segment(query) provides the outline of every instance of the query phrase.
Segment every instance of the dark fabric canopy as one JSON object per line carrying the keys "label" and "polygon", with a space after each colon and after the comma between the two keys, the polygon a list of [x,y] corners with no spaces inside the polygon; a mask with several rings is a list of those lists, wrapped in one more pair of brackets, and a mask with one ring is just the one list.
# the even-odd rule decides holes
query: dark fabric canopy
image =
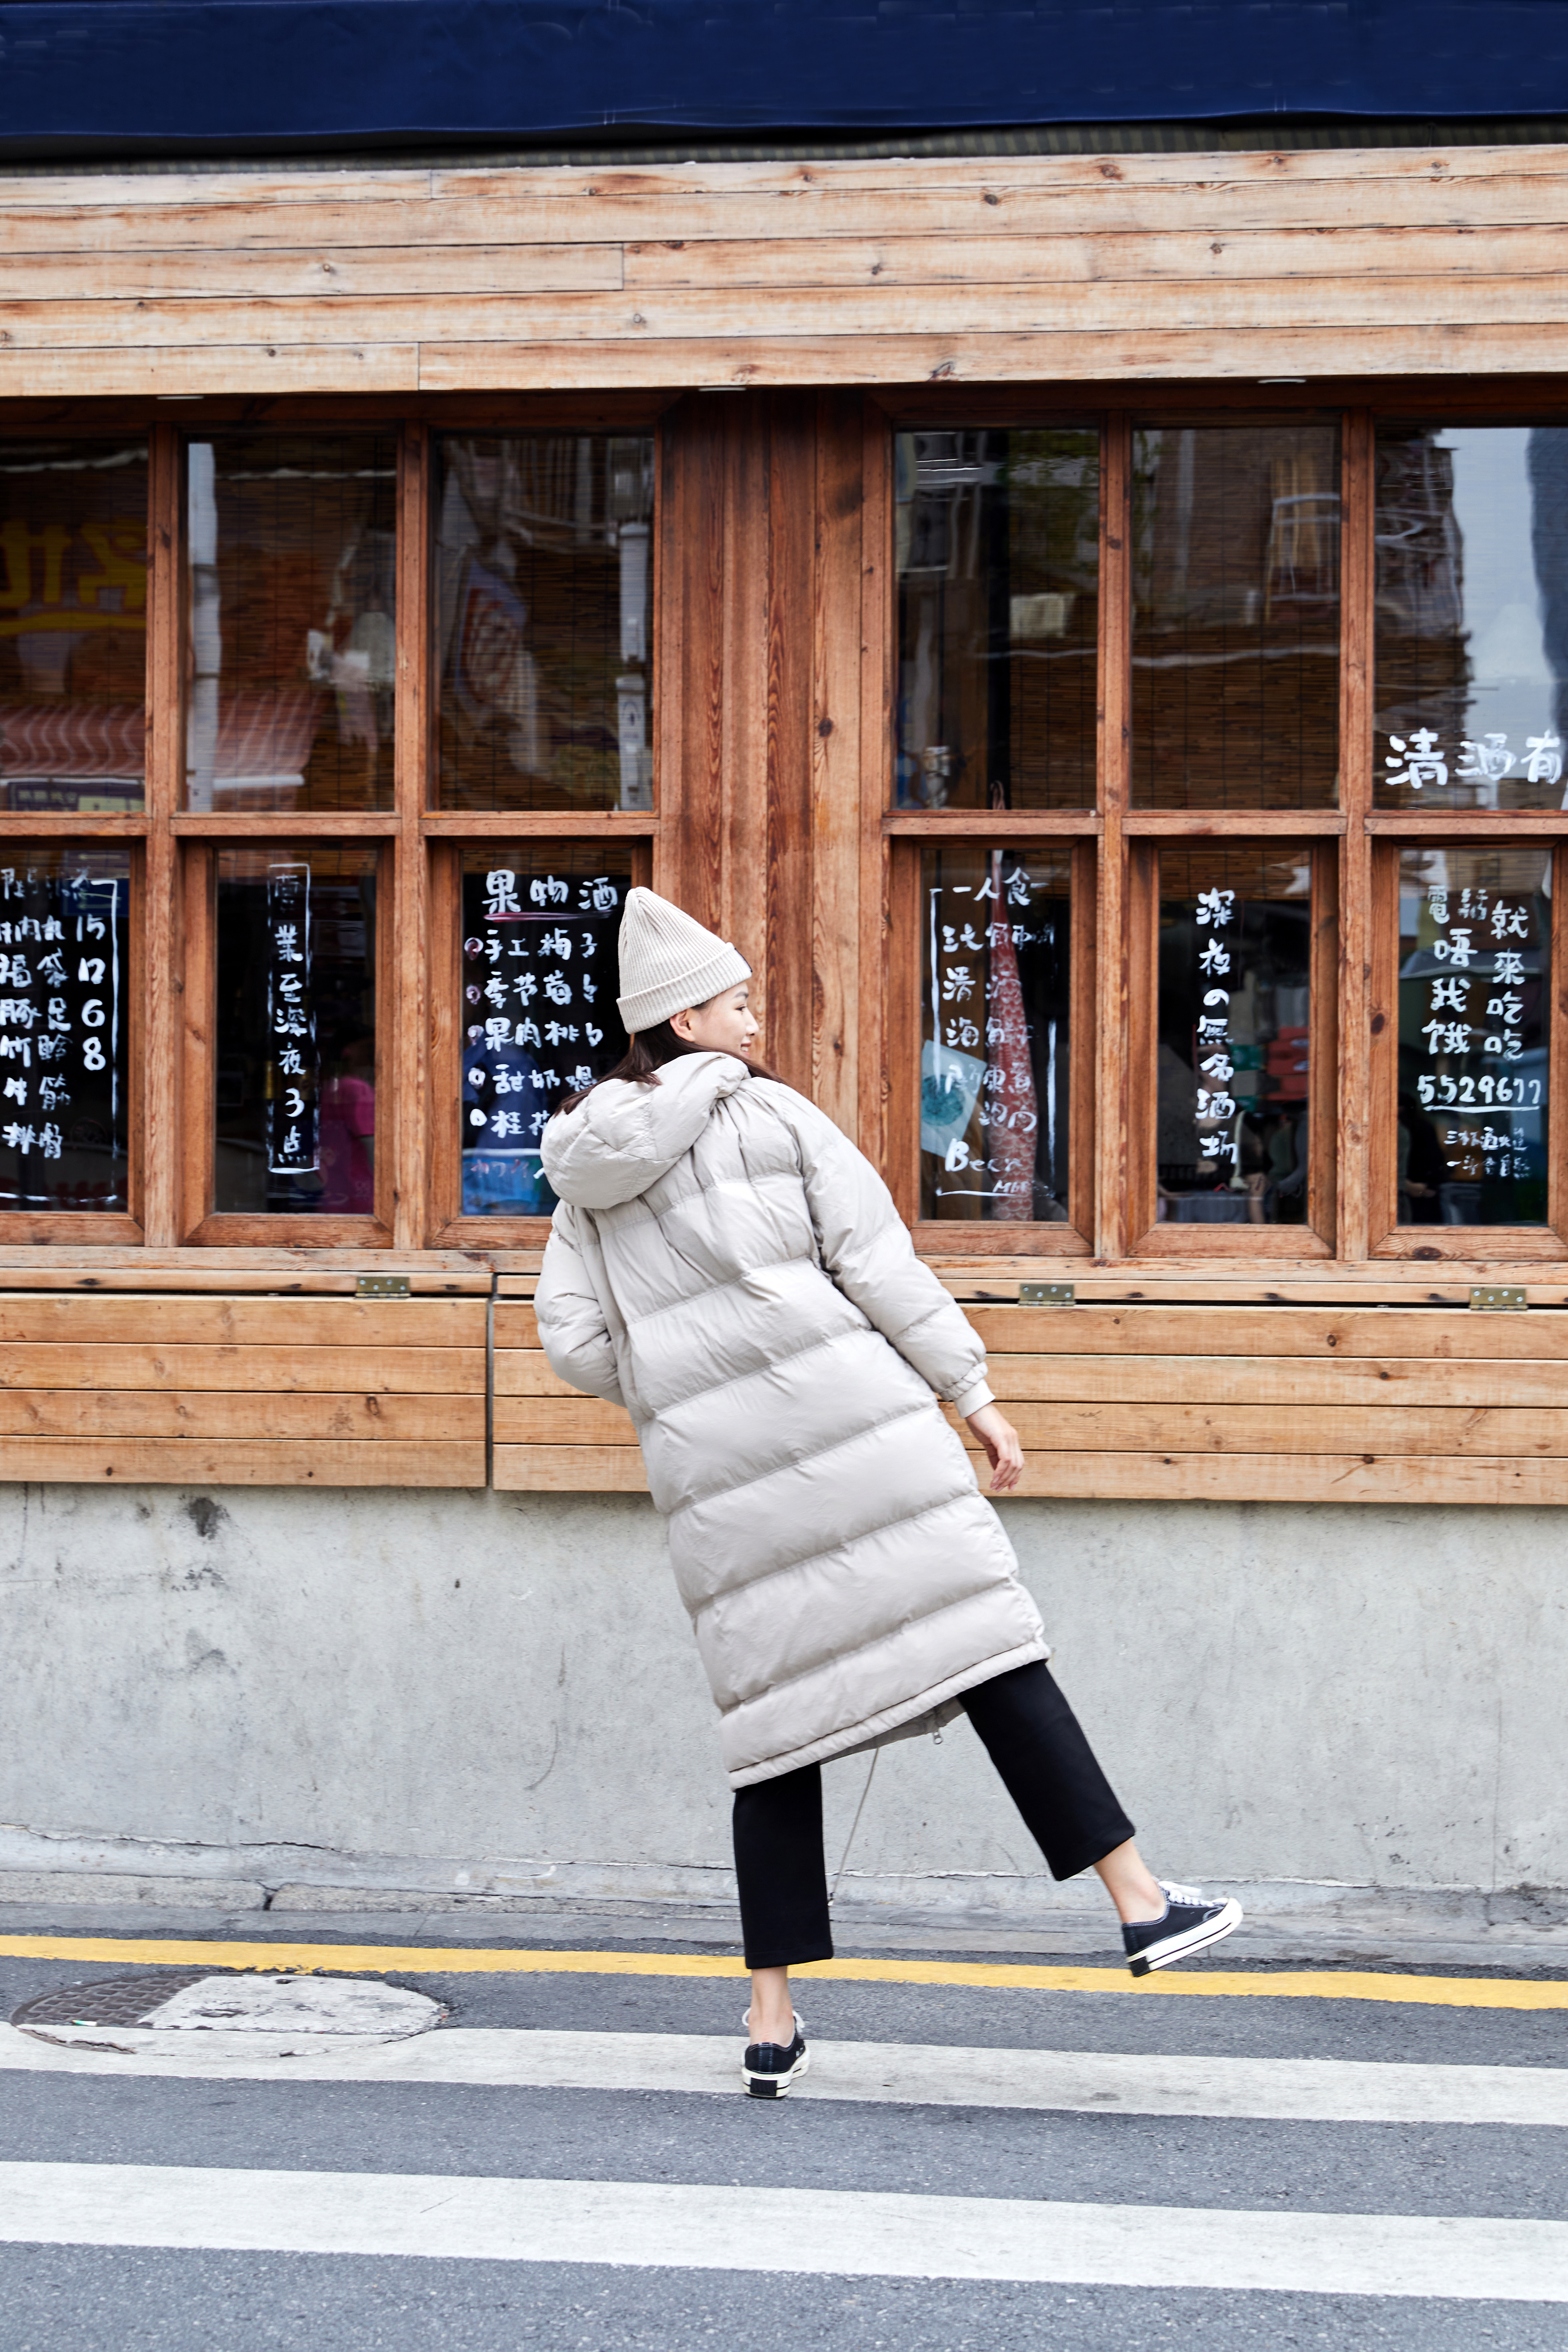
{"label": "dark fabric canopy", "polygon": [[7,152],[292,145],[584,139],[615,127],[753,134],[787,128],[842,134],[1032,124],[1145,122],[1323,116],[1398,119],[1549,116],[1568,111],[1568,0],[0,0],[0,143]]}

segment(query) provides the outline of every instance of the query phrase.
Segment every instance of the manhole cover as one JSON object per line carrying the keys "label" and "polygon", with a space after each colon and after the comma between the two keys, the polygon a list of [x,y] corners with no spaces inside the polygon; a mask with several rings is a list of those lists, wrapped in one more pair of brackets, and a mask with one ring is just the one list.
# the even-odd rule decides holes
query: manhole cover
{"label": "manhole cover", "polygon": [[445,2018],[446,2009],[426,1995],[377,1981],[283,1975],[222,1974],[191,1970],[112,1979],[44,1993],[23,2004],[11,2017],[15,2028],[55,2044],[132,2052],[170,2045],[175,2035],[243,2036],[252,2051],[293,2049],[321,2037],[363,2042],[401,2039],[425,2032]]}

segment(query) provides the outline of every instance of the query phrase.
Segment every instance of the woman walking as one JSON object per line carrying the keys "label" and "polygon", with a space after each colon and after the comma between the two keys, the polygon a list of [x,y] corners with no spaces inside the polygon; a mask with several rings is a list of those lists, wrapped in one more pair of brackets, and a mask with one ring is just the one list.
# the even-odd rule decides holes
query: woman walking
{"label": "woman walking", "polygon": [[1058,1880],[1094,1867],[1116,1906],[1133,1974],[1179,1960],[1233,1932],[1241,1907],[1155,1878],[1047,1665],[1048,1645],[1009,1544],[936,1400],[952,1403],[987,1453],[994,1494],[1016,1487],[1024,1467],[1019,1440],[991,1398],[983,1346],[957,1305],[917,1255],[884,1184],[826,1117],[750,1057],[759,1025],[748,1007],[749,967],[735,950],[649,890],[630,890],[620,932],[620,1013],[632,1047],[614,1074],[563,1108],[543,1130],[542,1165],[560,1199],[535,1301],[542,1345],[559,1377],[630,1411],[721,1718],[721,1746],[735,1794],[733,1832],[745,1955],[752,1983],[742,2079],[753,2095],[780,2096],[806,2068],[806,2044],[790,2000],[788,1968],[833,1956],[822,1834],[821,1762],[931,1731],[965,1711]]}

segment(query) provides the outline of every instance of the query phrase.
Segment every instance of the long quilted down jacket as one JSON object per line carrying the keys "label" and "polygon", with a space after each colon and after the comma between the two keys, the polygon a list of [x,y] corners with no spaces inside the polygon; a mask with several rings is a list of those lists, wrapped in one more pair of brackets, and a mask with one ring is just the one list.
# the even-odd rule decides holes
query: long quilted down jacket
{"label": "long quilted down jacket", "polygon": [[721,1718],[724,1762],[736,1787],[931,1727],[956,1713],[957,1694],[1049,1652],[997,1515],[979,1493],[965,1451],[937,1409],[937,1395],[970,1413],[990,1400],[982,1346],[958,1307],[918,1258],[885,1187],[866,1160],[805,1098],[719,1053],[666,1064],[657,1086],[612,1081],[543,1130],[543,1165],[560,1198],[536,1298],[542,1344],[560,1378],[629,1409]]}

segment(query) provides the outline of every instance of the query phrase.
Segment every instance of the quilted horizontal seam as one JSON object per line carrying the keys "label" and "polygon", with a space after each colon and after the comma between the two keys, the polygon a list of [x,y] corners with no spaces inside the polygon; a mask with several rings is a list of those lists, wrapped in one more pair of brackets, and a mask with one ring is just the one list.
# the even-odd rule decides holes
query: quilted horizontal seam
{"label": "quilted horizontal seam", "polygon": [[929,1625],[942,1615],[971,1605],[978,1599],[992,1600],[992,1593],[972,1591],[943,1602],[916,1617],[905,1618],[899,1625],[848,1651],[840,1651],[791,1675],[772,1680],[752,1698],[738,1699],[732,1707],[723,1712],[731,1717],[738,1709],[758,1704],[850,1660],[859,1660],[900,1639],[914,1628]]}
{"label": "quilted horizontal seam", "polygon": [[719,1390],[735,1386],[743,1381],[777,1370],[819,1349],[836,1346],[846,1338],[862,1338],[867,1334],[852,1326],[842,1330],[812,1339],[802,1346],[771,1357],[746,1371],[730,1372],[712,1381],[705,1381],[701,1386],[666,1400],[648,1417],[656,1422],[665,1414]]}
{"label": "quilted horizontal seam", "polygon": [[795,1473],[870,1436],[889,1429],[901,1421],[932,1410],[932,1402],[928,1398],[912,1406],[903,1405],[896,1412],[864,1425],[831,1445],[818,1446],[809,1453],[776,1464],[751,1478],[716,1487],[683,1505],[669,1515],[671,1523],[717,1499],[744,1493],[751,1487],[786,1473]]}
{"label": "quilted horizontal seam", "polygon": [[777,1257],[748,1268],[743,1273],[722,1281],[709,1284],[703,1289],[689,1292],[661,1307],[650,1309],[634,1318],[622,1307],[621,1310],[627,1330],[640,1329],[671,1313],[677,1312],[719,1296],[779,1266],[808,1265],[810,1261],[803,1257]]}
{"label": "quilted horizontal seam", "polygon": [[[719,1602],[829,1556],[826,1550],[810,1551],[725,1587],[706,1598],[690,1612],[693,1623]],[[950,1507],[952,1503],[966,1498],[973,1490],[967,1486],[959,1486],[951,1493],[892,1518],[883,1520],[859,1537],[847,1539],[854,1545],[900,1528],[908,1527]]]}

